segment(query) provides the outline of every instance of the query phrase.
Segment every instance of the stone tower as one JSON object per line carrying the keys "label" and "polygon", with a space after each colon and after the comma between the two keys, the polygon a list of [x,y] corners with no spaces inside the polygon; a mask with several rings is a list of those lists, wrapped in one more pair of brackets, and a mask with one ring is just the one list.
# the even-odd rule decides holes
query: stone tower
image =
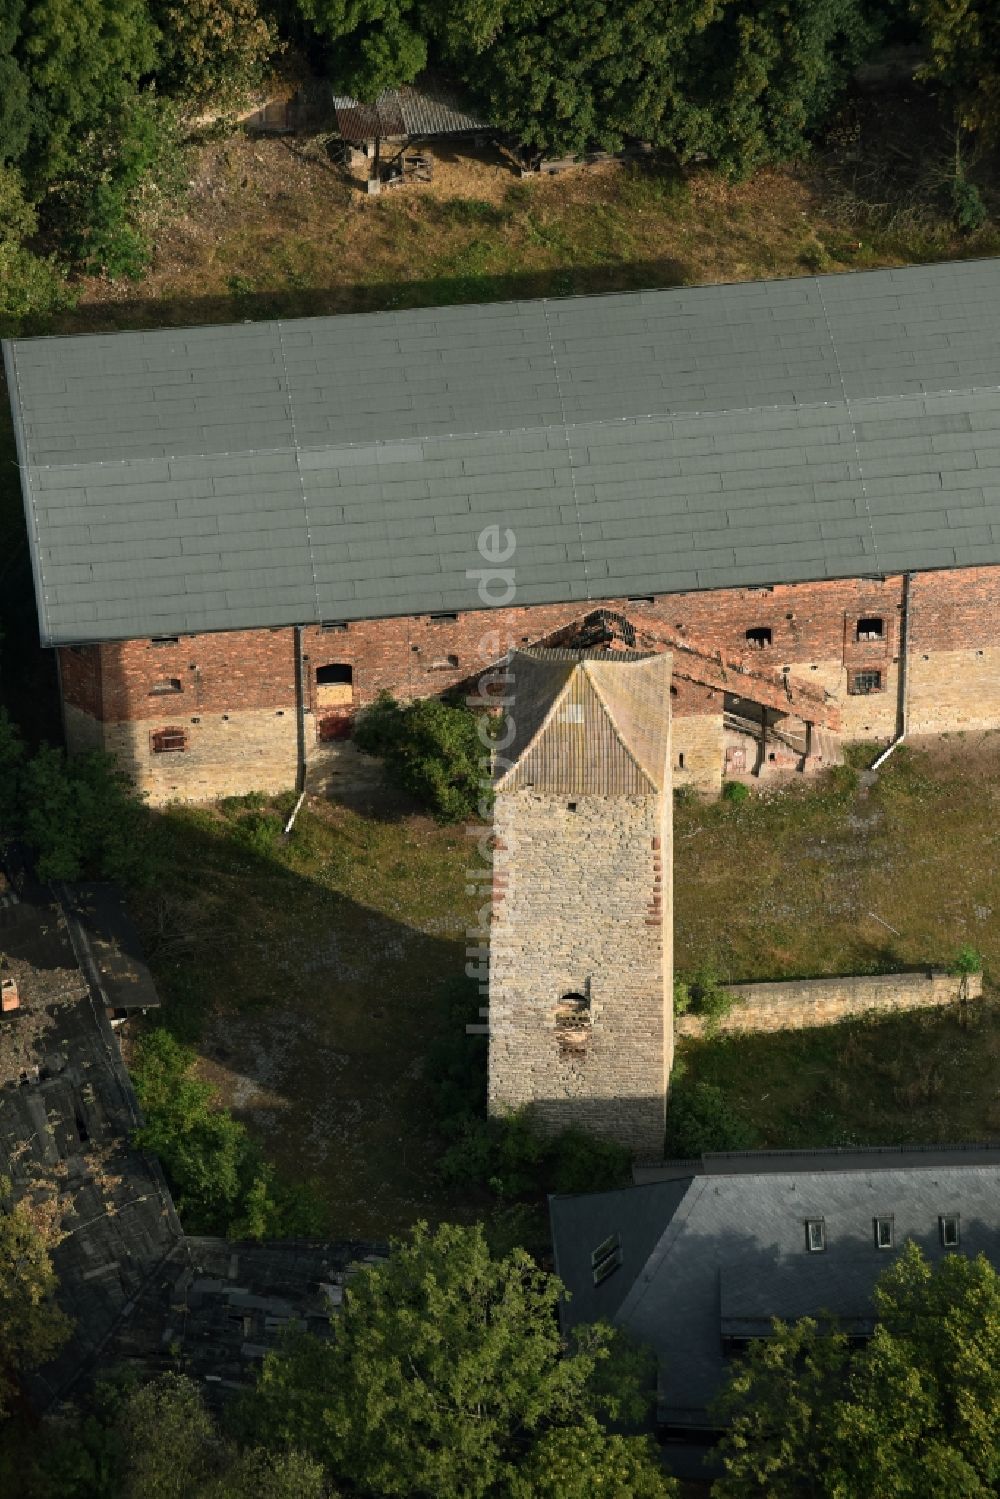
{"label": "stone tower", "polygon": [[527,1106],[546,1129],[577,1125],[646,1154],[662,1154],[667,1087],[673,1052],[670,730],[671,656],[600,650],[537,649],[514,652],[508,662],[513,738],[499,759],[495,779],[495,863],[490,948],[489,1032],[489,1110],[499,1114]]}

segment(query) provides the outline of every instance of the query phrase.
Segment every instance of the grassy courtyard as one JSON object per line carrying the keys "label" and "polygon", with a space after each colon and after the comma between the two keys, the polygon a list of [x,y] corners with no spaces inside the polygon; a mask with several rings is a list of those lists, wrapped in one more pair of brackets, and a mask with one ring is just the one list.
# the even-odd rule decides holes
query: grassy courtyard
{"label": "grassy courtyard", "polygon": [[[477,867],[473,841],[462,829],[443,828],[405,808],[361,811],[311,799],[287,845],[277,838],[279,805],[262,799],[165,812],[159,819],[168,873],[158,888],[138,898],[138,915],[172,1026],[197,1044],[201,1067],[288,1177],[314,1182],[329,1207],[331,1233],[378,1234],[402,1229],[417,1217],[479,1217],[490,1203],[443,1189],[434,1171],[441,1150],[428,1057],[450,1017],[448,994],[465,966],[465,934],[478,902],[466,872]],[[742,804],[682,805],[676,815],[677,962],[682,973],[709,959],[724,977],[741,978],[863,971],[946,961],[967,942],[985,954],[988,976],[1000,971],[1000,866],[995,808],[1000,798],[1000,736],[944,740],[931,751],[901,752],[869,788],[842,770],[817,787],[799,786]],[[964,1028],[950,1012],[853,1023],[815,1032],[685,1043],[680,1052],[691,1075],[721,1084],[764,1146],[980,1138],[1000,1133],[1000,1012],[987,1000]]]}

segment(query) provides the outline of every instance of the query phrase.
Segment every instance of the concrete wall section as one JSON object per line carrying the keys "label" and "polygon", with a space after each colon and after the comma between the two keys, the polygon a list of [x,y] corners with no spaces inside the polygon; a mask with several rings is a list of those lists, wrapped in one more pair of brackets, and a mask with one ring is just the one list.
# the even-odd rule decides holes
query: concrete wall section
{"label": "concrete wall section", "polygon": [[[728,988],[738,1001],[718,1026],[719,1032],[772,1032],[801,1029],[834,1024],[846,1018],[874,1011],[889,1013],[947,1005],[958,1000],[961,981],[956,975],[919,972],[733,985]],[[675,1029],[677,1037],[701,1037],[705,1030],[705,1021],[699,1016],[687,1015],[677,1018]],[[967,982],[967,998],[976,999],[982,996],[982,975],[971,975]]]}

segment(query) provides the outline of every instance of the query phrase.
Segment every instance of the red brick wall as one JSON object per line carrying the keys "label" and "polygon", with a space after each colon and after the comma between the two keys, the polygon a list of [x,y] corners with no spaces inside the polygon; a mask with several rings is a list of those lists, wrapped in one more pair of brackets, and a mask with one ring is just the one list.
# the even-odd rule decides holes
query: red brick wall
{"label": "red brick wall", "polygon": [[66,700],[97,719],[102,718],[102,668],[101,659],[102,647],[94,645],[59,650],[59,664],[63,694]]}
{"label": "red brick wall", "polygon": [[[65,697],[70,703],[109,722],[245,709],[294,707],[294,631],[288,628],[182,637],[177,645],[153,645],[146,640],[100,646],[89,652],[60,651]],[[657,622],[729,653],[746,654],[746,630],[766,625],[772,632],[772,645],[760,653],[760,665],[814,667],[819,663],[859,666],[884,664],[898,653],[903,578],[894,576],[882,581],[862,579],[660,596],[652,603],[607,600],[636,621]],[[511,646],[530,642],[585,614],[592,604],[477,610],[447,621],[421,617],[351,622],[345,630],[304,629],[303,644],[311,706],[316,667],[335,662],[353,667],[353,708],[365,705],[384,687],[403,697],[431,695],[474,676]],[[1000,645],[1000,567],[919,574],[911,586],[910,651],[928,652]],[[858,617],[877,614],[886,621],[886,643],[867,647],[853,641]],[[678,680],[677,715],[707,711],[704,690]],[[174,678],[183,684],[179,695],[150,695],[157,682]],[[100,680],[93,663],[99,653]]]}

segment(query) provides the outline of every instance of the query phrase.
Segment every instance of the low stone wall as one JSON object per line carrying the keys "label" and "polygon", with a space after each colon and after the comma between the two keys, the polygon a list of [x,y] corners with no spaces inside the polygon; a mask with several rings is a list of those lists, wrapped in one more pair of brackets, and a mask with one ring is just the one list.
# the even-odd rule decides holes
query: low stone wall
{"label": "low stone wall", "polygon": [[[957,1000],[962,979],[950,973],[919,972],[727,985],[737,999],[731,1012],[716,1025],[717,1032],[772,1032],[830,1025],[849,1017],[872,1011],[888,1013],[944,1006]],[[701,1016],[685,1015],[676,1019],[675,1034],[679,1037],[701,1037],[707,1024]],[[973,974],[967,978],[967,997],[974,1000],[982,996],[982,974]]]}

